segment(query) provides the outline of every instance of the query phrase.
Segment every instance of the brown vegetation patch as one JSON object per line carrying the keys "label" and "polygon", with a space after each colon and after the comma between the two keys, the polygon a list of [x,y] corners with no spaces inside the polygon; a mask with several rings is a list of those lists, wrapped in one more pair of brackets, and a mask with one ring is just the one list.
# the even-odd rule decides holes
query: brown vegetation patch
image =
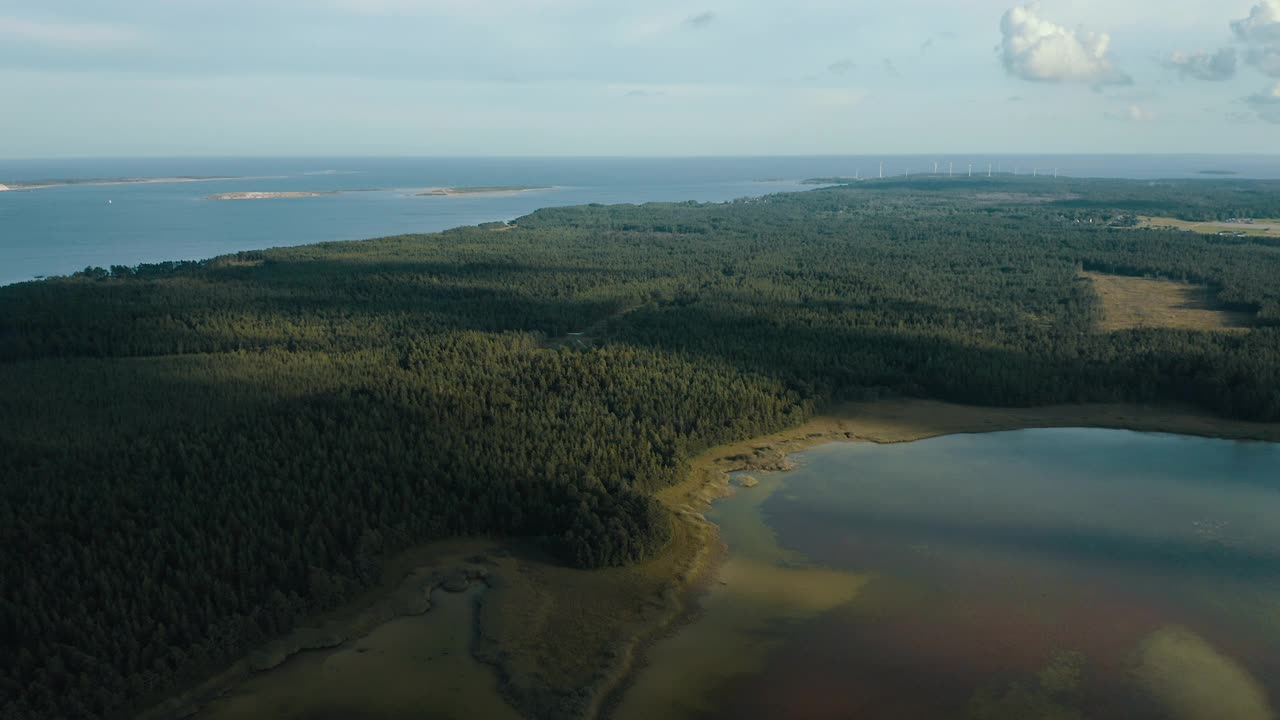
{"label": "brown vegetation patch", "polygon": [[1097,273],[1083,273],[1093,285],[1103,303],[1103,317],[1099,327],[1105,332],[1141,328],[1162,328],[1217,331],[1228,330],[1239,331],[1249,327],[1253,321],[1252,313],[1225,310],[1217,300],[1215,292],[1211,288],[1166,280],[1108,275]]}
{"label": "brown vegetation patch", "polygon": [[1139,216],[1139,227],[1155,229],[1179,230],[1211,235],[1221,235],[1245,237],[1267,237],[1280,238],[1280,219],[1242,219],[1232,222],[1197,222],[1185,221],[1167,217],[1155,217]]}
{"label": "brown vegetation patch", "polygon": [[1002,192],[975,193],[974,197],[979,203],[988,204],[1040,204],[1052,202],[1079,199],[1080,195],[1072,193],[1041,195],[1026,193]]}

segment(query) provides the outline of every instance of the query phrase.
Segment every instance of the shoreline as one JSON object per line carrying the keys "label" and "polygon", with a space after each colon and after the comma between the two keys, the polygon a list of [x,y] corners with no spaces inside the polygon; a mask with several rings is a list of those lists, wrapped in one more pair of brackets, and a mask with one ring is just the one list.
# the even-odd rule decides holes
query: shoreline
{"label": "shoreline", "polygon": [[677,522],[707,529],[706,543],[693,549],[688,563],[690,574],[675,579],[681,585],[669,620],[646,635],[634,639],[629,667],[598,703],[599,712],[588,717],[595,719],[616,708],[647,663],[643,655],[657,640],[675,632],[698,613],[696,599],[699,589],[713,583],[716,570],[728,549],[720,540],[717,526],[704,517],[712,502],[734,491],[730,474],[741,472],[786,471],[794,467],[788,456],[834,442],[909,443],[948,435],[1075,427],[1186,435],[1226,440],[1280,442],[1280,425],[1221,419],[1192,408],[1149,407],[1121,404],[1065,405],[1030,408],[1005,408],[958,405],[931,400],[895,399],[839,404],[795,428],[710,449],[693,460],[689,479],[656,495],[674,513]]}
{"label": "shoreline", "polygon": [[[416,611],[421,605],[405,604],[405,592],[416,597],[441,586],[444,566],[460,566],[476,552],[498,560],[483,578],[468,578],[481,583],[485,600],[474,618],[471,658],[493,669],[503,701],[521,714],[537,703],[537,716],[601,719],[617,708],[646,665],[649,648],[697,616],[699,591],[710,584],[727,550],[714,523],[704,515],[714,501],[732,492],[731,473],[792,469],[790,455],[834,442],[904,443],[948,435],[1032,429],[1082,427],[1179,434],[1222,439],[1280,442],[1280,425],[1223,420],[1190,408],[1125,405],[1072,405],[1035,408],[989,408],[908,398],[839,404],[795,428],[712,448],[692,459],[687,479],[654,495],[673,515],[673,540],[657,557],[626,569],[575,570],[558,566],[528,549],[528,542],[463,539],[436,541],[388,559],[383,582],[338,610],[312,619],[286,637],[250,652],[230,667],[138,715],[153,720],[193,716],[252,677],[263,677],[298,653],[323,652],[365,636],[407,612],[387,614],[394,606]],[[537,688],[539,658],[526,657],[545,647],[548,637],[564,642],[554,621],[535,628],[525,623],[521,612],[543,616],[568,611],[587,641],[585,661],[595,669],[585,682],[568,667],[553,688]],[[550,714],[543,711],[541,690],[555,694],[568,688],[577,690],[574,701]],[[279,661],[260,671],[252,666],[264,653]],[[622,593],[592,595],[614,585],[625,586]],[[589,618],[580,613],[584,596],[592,606]],[[530,609],[527,598],[537,599],[542,605]],[[647,600],[632,588],[652,591]],[[299,642],[320,636],[324,643]]]}

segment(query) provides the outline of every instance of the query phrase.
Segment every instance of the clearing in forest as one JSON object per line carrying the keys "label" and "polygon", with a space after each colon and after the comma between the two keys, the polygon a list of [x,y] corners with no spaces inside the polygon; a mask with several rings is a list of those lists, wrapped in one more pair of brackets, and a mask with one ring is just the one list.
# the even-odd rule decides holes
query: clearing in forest
{"label": "clearing in forest", "polygon": [[1139,227],[1158,229],[1175,229],[1213,235],[1224,235],[1246,237],[1263,237],[1280,238],[1280,219],[1242,219],[1231,222],[1197,222],[1185,221],[1167,217],[1153,217],[1139,216]]}
{"label": "clearing in forest", "polygon": [[1233,330],[1242,331],[1252,324],[1253,317],[1249,312],[1230,311],[1222,308],[1211,288],[1166,280],[1110,275],[1086,272],[1083,276],[1090,280],[1103,302],[1104,312],[1100,327],[1104,332],[1138,328],[1163,328],[1201,330]]}

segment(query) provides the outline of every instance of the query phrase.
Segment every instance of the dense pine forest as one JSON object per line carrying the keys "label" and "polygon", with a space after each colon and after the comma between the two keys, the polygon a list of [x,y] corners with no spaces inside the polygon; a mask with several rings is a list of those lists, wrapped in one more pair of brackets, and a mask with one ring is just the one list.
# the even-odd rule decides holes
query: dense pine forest
{"label": "dense pine forest", "polygon": [[[689,458],[707,447],[796,425],[830,402],[891,393],[997,406],[1104,401],[1187,403],[1227,417],[1280,422],[1280,249],[1268,240],[1132,228],[1137,214],[1202,219],[1280,216],[1280,183],[1231,181],[1139,182],[1007,178],[883,181],[729,203],[575,207],[540,211],[514,222],[435,234],[252,252],[197,262],[86,270],[74,276],[0,289],[0,718],[121,718],[375,583],[383,557],[425,540],[460,535],[516,536],[541,544],[564,563],[588,568],[629,563],[653,555],[671,535],[670,517],[650,495],[682,478]],[[1211,286],[1221,304],[1255,318],[1249,331],[1097,330],[1102,306],[1084,271],[1176,279]]]}

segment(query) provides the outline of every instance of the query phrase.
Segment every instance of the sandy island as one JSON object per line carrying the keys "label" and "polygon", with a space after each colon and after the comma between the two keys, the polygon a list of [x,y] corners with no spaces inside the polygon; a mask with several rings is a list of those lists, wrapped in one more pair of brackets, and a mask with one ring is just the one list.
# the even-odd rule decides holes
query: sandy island
{"label": "sandy island", "polygon": [[[380,712],[450,712],[451,694],[436,694],[436,700],[407,696],[401,708],[368,689],[384,681],[388,666],[369,664],[366,678],[350,663],[357,657],[396,654],[395,633],[375,632],[397,618],[431,612],[440,592],[475,592],[473,614],[453,604],[454,622],[471,623],[470,658],[460,657],[453,634],[443,633],[439,642],[420,638],[414,646],[420,657],[452,656],[450,663],[404,666],[399,671],[432,681],[463,682],[470,688],[491,687],[490,696],[473,698],[488,707],[499,695],[525,715],[549,718],[595,718],[618,702],[641,666],[646,648],[690,617],[695,591],[708,582],[725,551],[716,526],[703,515],[713,501],[730,491],[730,472],[790,470],[788,455],[831,442],[901,443],[949,434],[1057,427],[1094,427],[1280,442],[1280,425],[1224,420],[1190,409],[1141,407],[1133,405],[1072,405],[1022,409],[970,407],[923,400],[898,399],[841,405],[797,428],[712,449],[694,459],[687,480],[656,495],[674,514],[673,541],[658,557],[633,567],[585,571],[558,566],[528,544],[517,541],[455,540],[429,544],[387,561],[384,584],[354,602],[254,652],[225,672],[139,716],[155,720],[184,717],[206,707],[202,715],[218,718],[281,710],[286,699],[289,711],[276,717],[302,719],[333,710],[334,690],[307,701],[309,687],[322,687],[333,675],[312,671],[306,680],[270,671],[293,655],[304,652],[333,653],[316,659],[315,668],[326,668],[340,662],[351,671],[342,679],[341,702],[354,708],[377,707]],[[497,684],[487,684],[479,676],[492,672]]]}
{"label": "sandy island", "polygon": [[165,177],[161,178],[119,178],[75,180],[57,180],[26,182],[11,182],[0,187],[11,191],[40,189],[83,185],[88,186],[107,186],[141,184],[191,183],[250,179],[239,177]]}
{"label": "sandy island", "polygon": [[431,197],[469,195],[476,196],[505,196],[538,190],[556,189],[552,186],[477,186],[475,187],[450,187],[432,188],[416,193],[414,197]]}
{"label": "sandy island", "polygon": [[250,191],[248,192],[235,192],[221,193],[207,196],[207,199],[216,200],[253,200],[299,198],[317,197],[342,194],[337,191],[296,191],[270,192]]}

